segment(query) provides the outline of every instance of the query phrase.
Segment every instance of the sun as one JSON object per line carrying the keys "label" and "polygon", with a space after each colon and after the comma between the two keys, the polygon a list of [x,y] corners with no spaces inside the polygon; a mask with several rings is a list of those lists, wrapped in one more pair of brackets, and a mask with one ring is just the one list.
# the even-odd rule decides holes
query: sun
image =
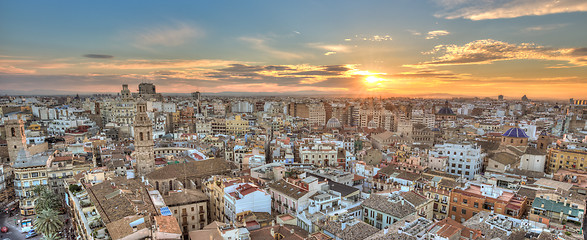
{"label": "sun", "polygon": [[384,80],[376,76],[369,76],[365,78],[365,82],[369,85],[375,85],[380,83]]}

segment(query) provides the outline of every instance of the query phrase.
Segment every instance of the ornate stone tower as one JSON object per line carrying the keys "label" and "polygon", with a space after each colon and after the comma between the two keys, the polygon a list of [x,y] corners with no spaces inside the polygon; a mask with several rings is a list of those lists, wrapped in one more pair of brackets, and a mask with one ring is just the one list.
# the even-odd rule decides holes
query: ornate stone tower
{"label": "ornate stone tower", "polygon": [[130,90],[128,88],[128,84],[124,84],[122,85],[123,89],[121,91],[121,95],[123,100],[128,100],[132,98]]}
{"label": "ornate stone tower", "polygon": [[5,123],[6,138],[9,156],[9,162],[11,163],[16,162],[19,151],[22,149],[26,150],[27,148],[25,132],[24,127],[24,122],[21,120],[7,120]]}
{"label": "ornate stone tower", "polygon": [[137,174],[140,176],[144,176],[148,174],[154,170],[155,165],[154,152],[153,148],[154,144],[152,137],[152,124],[147,114],[147,106],[146,102],[142,101],[137,104],[137,112],[135,116],[134,125],[134,144],[135,148],[136,168]]}

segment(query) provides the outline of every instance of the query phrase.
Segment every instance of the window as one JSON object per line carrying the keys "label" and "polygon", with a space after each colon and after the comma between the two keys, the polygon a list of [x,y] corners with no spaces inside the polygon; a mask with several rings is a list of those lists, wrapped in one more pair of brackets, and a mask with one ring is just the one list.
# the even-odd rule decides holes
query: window
{"label": "window", "polygon": [[193,212],[194,211],[194,207],[191,207],[191,211]]}
{"label": "window", "polygon": [[463,199],[463,203],[466,204],[467,204],[468,200],[467,199]]}
{"label": "window", "polygon": [[454,203],[458,202],[458,198],[456,197],[454,197],[453,200],[453,202],[456,202]]}
{"label": "window", "polygon": [[466,209],[462,209],[461,213],[462,211],[462,214],[466,214]]}
{"label": "window", "polygon": [[477,208],[478,208],[478,203],[476,202],[474,202],[474,207]]}
{"label": "window", "polygon": [[452,206],[452,211],[454,212],[458,211],[457,210],[456,206]]}

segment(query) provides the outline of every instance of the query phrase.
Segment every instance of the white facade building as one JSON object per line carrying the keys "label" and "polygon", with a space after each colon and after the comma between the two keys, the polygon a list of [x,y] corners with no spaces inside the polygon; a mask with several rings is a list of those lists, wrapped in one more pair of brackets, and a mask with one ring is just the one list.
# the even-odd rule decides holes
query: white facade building
{"label": "white facade building", "polygon": [[469,144],[465,143],[461,144],[446,143],[444,144],[436,145],[429,153],[429,159],[447,157],[447,161],[446,172],[452,175],[460,176],[469,179],[473,179],[476,174],[480,173],[483,163],[483,155],[481,152],[481,147],[475,144]]}
{"label": "white facade building", "polygon": [[254,105],[248,102],[244,101],[240,101],[232,104],[232,112],[237,113],[249,113],[253,112],[254,108]]}
{"label": "white facade building", "polygon": [[225,221],[231,222],[236,220],[237,215],[246,211],[271,213],[271,196],[265,191],[260,189],[255,185],[251,183],[241,183],[229,186],[224,189],[225,217]]}

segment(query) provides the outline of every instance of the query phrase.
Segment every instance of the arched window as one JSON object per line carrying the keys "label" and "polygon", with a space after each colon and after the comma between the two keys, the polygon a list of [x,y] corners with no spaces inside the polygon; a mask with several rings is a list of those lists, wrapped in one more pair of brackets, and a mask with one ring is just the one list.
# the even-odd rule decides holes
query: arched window
{"label": "arched window", "polygon": [[143,132],[140,132],[139,134],[140,138],[139,136],[140,141],[143,141],[144,137],[143,136]]}
{"label": "arched window", "polygon": [[15,129],[13,126],[11,129],[11,135],[12,137],[16,137]]}
{"label": "arched window", "polygon": [[513,139],[511,139],[510,143],[513,143]]}
{"label": "arched window", "polygon": [[169,180],[169,189],[170,191],[173,190],[173,185],[172,180]]}
{"label": "arched window", "polygon": [[159,183],[160,182],[156,181],[156,189],[159,190]]}

